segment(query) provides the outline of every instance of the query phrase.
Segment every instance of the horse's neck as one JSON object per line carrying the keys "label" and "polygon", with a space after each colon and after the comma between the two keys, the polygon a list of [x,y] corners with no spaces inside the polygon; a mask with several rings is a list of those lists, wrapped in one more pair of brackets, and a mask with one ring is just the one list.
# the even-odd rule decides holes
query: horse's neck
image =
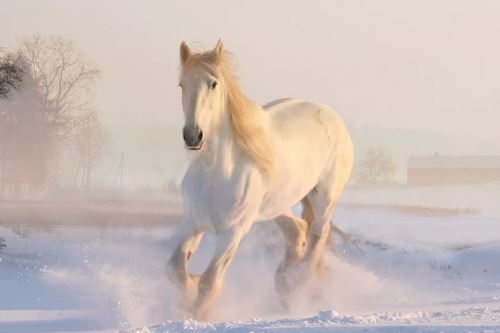
{"label": "horse's neck", "polygon": [[206,147],[205,147],[201,157],[206,168],[213,169],[224,170],[231,169],[239,155],[234,140],[227,107],[223,113],[222,118],[214,132],[210,133],[206,143]]}
{"label": "horse's neck", "polygon": [[[230,119],[230,109],[226,106],[219,124],[214,132],[210,134],[210,138],[208,139],[206,149],[202,152],[204,165],[209,168],[216,168],[228,174],[232,173],[235,165],[240,163],[246,159],[245,155],[236,143]],[[253,103],[250,106],[258,109],[261,107]],[[257,116],[262,117],[266,116],[261,112],[257,112]]]}

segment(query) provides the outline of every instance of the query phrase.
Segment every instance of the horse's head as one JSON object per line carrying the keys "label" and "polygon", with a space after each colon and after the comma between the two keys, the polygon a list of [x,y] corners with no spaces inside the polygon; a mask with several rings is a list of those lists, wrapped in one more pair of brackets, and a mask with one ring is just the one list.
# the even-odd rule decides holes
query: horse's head
{"label": "horse's head", "polygon": [[262,108],[249,100],[241,90],[230,56],[225,50],[220,39],[214,49],[199,53],[192,53],[186,43],[182,42],[180,47],[181,71],[179,84],[182,88],[182,99],[185,122],[183,133],[184,140],[187,148],[191,150],[200,150],[206,142],[211,142],[216,137],[215,133],[224,134],[219,130],[227,119],[228,130],[223,137],[234,141],[241,152],[253,160],[266,179],[270,179],[273,172],[273,147],[271,143]]}
{"label": "horse's head", "polygon": [[224,85],[223,78],[218,68],[223,56],[224,49],[220,39],[214,49],[201,53],[192,53],[187,44],[183,41],[180,46],[181,69],[180,82],[179,84],[182,89],[182,101],[185,120],[183,131],[183,136],[186,147],[191,150],[200,150],[211,132],[217,125],[225,106],[224,89]]}

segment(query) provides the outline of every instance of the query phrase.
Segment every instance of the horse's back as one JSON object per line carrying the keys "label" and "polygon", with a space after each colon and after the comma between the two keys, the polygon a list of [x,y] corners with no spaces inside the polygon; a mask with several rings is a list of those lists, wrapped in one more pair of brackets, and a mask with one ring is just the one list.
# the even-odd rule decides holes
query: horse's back
{"label": "horse's back", "polygon": [[269,102],[262,106],[264,110],[271,110],[276,106],[284,106],[282,105],[286,102],[293,101],[298,101],[298,99],[290,98],[281,98]]}
{"label": "horse's back", "polygon": [[[333,110],[328,106],[323,104],[305,100],[292,98],[284,98],[269,102],[262,107],[268,115],[272,128],[278,131],[283,131],[282,135],[284,135],[289,139],[293,139],[294,136],[300,136],[307,135],[310,139],[316,136],[321,137],[326,135],[330,144],[332,140],[350,141],[350,136],[341,117]],[[318,132],[319,128],[323,130]]]}
{"label": "horse's back", "polygon": [[316,109],[326,107],[318,103],[313,102],[300,99],[296,98],[280,98],[282,99],[277,99],[269,102],[263,105],[263,109],[269,113],[274,114],[282,112],[290,112],[302,110],[302,111],[306,111],[310,109]]}
{"label": "horse's back", "polygon": [[300,126],[304,128],[308,125],[315,127],[317,124],[328,127],[335,131],[345,129],[344,123],[338,114],[327,105],[311,101],[293,98],[282,98],[270,102],[264,105],[263,108],[270,118],[272,123],[276,125],[285,124],[291,125],[294,123],[300,124]]}

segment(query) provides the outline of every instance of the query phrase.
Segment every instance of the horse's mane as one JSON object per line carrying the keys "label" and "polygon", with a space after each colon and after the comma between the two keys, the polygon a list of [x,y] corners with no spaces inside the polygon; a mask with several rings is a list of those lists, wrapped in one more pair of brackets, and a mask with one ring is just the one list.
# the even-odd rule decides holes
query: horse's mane
{"label": "horse's mane", "polygon": [[261,115],[259,113],[263,111],[246,97],[240,88],[239,81],[234,69],[230,54],[225,50],[218,58],[210,51],[192,54],[182,65],[181,71],[185,71],[192,66],[201,66],[207,70],[213,75],[219,79],[223,79],[226,95],[230,122],[234,138],[238,146],[250,159],[254,161],[265,179],[269,180],[272,176],[273,170],[273,154],[271,142]]}

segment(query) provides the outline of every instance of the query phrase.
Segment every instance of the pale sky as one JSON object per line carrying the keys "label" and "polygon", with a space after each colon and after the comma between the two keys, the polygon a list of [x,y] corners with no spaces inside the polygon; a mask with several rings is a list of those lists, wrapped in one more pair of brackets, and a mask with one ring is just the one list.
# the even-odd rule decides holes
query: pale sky
{"label": "pale sky", "polygon": [[103,72],[102,79],[96,88],[95,107],[102,112],[104,121],[111,126],[160,126],[179,125],[182,120],[179,89],[177,85],[178,48],[181,41],[212,47],[220,36],[238,60],[243,87],[249,96],[260,103],[283,97],[298,97],[329,104],[343,116],[349,126],[357,128],[378,127],[439,131],[500,143],[500,1],[491,0],[367,1],[256,1],[227,1],[33,0],[0,0],[0,46],[14,48],[21,37],[32,34],[59,35],[73,40]]}

